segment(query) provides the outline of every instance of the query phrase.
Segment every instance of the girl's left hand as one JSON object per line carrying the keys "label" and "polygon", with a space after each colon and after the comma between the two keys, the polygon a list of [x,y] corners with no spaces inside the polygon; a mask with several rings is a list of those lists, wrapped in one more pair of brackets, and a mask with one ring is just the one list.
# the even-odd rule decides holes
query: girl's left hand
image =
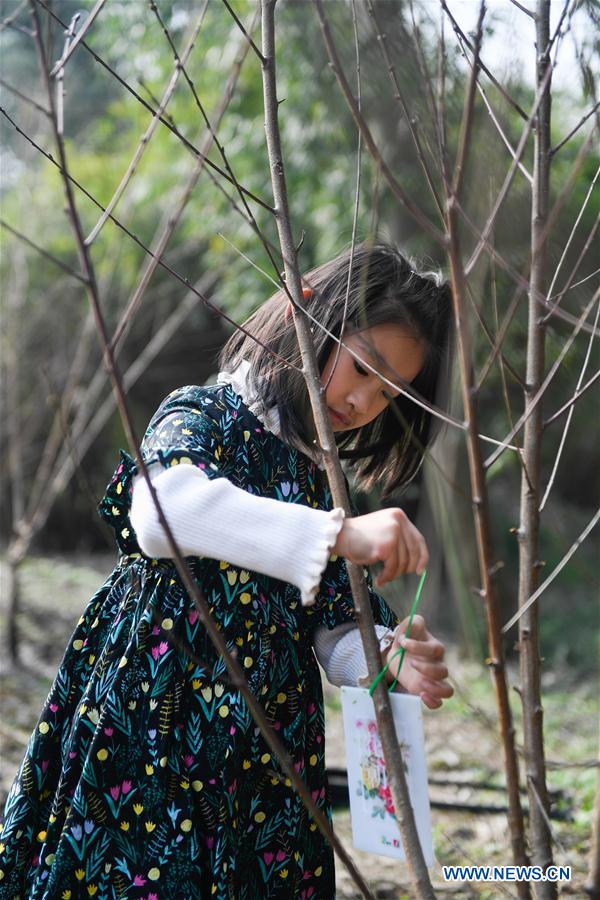
{"label": "girl's left hand", "polygon": [[451,697],[455,691],[445,680],[448,675],[448,669],[444,662],[445,645],[431,635],[427,629],[424,618],[418,614],[413,617],[409,638],[404,637],[408,624],[408,617],[397,626],[393,641],[385,655],[385,663],[391,660],[386,676],[388,683],[392,683],[396,674],[400,660],[400,654],[391,659],[401,647],[405,647],[405,653],[398,680],[399,684],[409,693],[419,695],[424,704],[432,710],[441,707],[443,700]]}

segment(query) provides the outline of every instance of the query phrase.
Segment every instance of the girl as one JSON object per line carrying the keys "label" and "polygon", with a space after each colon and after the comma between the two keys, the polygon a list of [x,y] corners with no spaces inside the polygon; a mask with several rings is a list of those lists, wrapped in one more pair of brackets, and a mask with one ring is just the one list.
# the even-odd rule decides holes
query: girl
{"label": "girl", "polygon": [[[7,801],[0,857],[1,898],[101,898],[253,900],[269,897],[334,898],[333,854],[267,747],[199,621],[196,609],[182,586],[146,484],[124,452],[101,505],[101,514],[114,526],[121,557],[111,576],[89,603],[74,632]],[[168,521],[219,626],[318,805],[330,815],[324,764],[324,715],[320,677],[313,648],[333,684],[356,684],[367,670],[354,619],[345,558],[364,565],[383,561],[379,585],[405,572],[421,572],[428,561],[424,539],[399,508],[346,519],[332,504],[324,472],[319,469],[305,387],[300,371],[284,365],[240,332],[223,349],[217,385],[179,389],[167,397],[149,424],[141,449]],[[397,250],[380,245],[360,247],[307,274],[306,310],[333,335],[342,333],[348,349],[340,348],[317,326],[314,337],[326,400],[339,447],[362,485],[382,484],[389,491],[414,477],[431,434],[430,415],[355,360],[349,349],[395,383],[410,382],[423,398],[432,402],[450,324],[449,288],[414,272]],[[371,600],[385,659],[402,643],[408,652],[399,683],[433,709],[451,695],[442,648],[416,616],[407,640],[395,617],[368,581]],[[279,291],[245,323],[247,330],[294,366],[301,366],[290,307]]]}

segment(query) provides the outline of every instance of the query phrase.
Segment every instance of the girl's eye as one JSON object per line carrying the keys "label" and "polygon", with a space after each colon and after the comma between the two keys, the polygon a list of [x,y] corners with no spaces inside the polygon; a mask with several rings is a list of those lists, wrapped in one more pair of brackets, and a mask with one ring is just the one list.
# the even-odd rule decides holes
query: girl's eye
{"label": "girl's eye", "polygon": [[354,367],[357,373],[362,376],[366,376],[369,374],[364,368],[360,366],[356,360],[354,360]]}

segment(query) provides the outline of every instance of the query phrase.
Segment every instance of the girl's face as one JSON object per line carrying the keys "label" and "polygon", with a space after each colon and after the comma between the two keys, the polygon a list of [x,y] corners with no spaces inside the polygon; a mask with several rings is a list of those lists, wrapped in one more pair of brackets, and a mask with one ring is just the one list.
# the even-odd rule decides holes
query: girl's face
{"label": "girl's face", "polygon": [[[325,386],[331,377],[325,393],[328,408],[334,431],[344,431],[362,427],[377,417],[389,405],[384,390],[393,397],[399,393],[381,380],[378,376],[363,367],[344,347],[340,348],[337,365],[335,361],[337,348],[334,346],[321,375],[321,381]],[[398,377],[409,384],[419,373],[425,362],[425,343],[416,339],[399,324],[380,324],[359,332],[352,333],[344,339],[345,344],[391,381],[397,382]]]}

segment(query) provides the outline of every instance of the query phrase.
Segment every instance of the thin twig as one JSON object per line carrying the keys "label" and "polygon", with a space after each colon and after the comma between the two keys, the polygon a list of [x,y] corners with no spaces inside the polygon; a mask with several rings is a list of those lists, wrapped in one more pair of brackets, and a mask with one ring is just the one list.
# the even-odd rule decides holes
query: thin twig
{"label": "thin twig", "polygon": [[487,93],[478,80],[477,85],[478,90],[490,117],[503,142],[509,151],[512,158],[517,160],[517,164],[520,172],[524,175],[530,185],[532,184],[532,176],[521,160],[517,159],[516,152],[511,143],[508,137],[505,133],[487,97]]}
{"label": "thin twig", "polygon": [[[497,79],[493,75],[486,65],[480,59],[479,64],[481,69],[487,76],[507,101],[526,122],[529,117],[516,101],[510,95]],[[442,8],[448,17],[457,37],[474,53],[474,47],[460,27],[447,6],[445,0],[440,0]]]}
{"label": "thin twig", "polygon": [[[149,4],[160,25],[191,92],[195,103],[202,117],[222,160],[229,179],[236,189],[238,193],[252,227],[262,244],[275,271],[279,273],[281,266],[280,261],[276,260],[272,251],[270,242],[266,240],[250,208],[238,179],[234,173],[223,145],[218,138],[215,130],[212,126],[205,109],[196,90],[195,86],[186,69],[184,63],[180,58],[173,40],[156,4],[155,0],[149,0]],[[258,6],[256,7],[252,29],[258,18]],[[289,294],[283,281],[282,288]]]}
{"label": "thin twig", "polygon": [[471,273],[481,253],[485,247],[487,239],[495,222],[500,209],[508,193],[518,166],[534,124],[540,106],[551,81],[552,68],[548,65],[542,82],[538,87],[531,112],[524,127],[511,164],[496,199],[494,205],[482,230],[481,237],[465,266],[465,272],[467,276]]}
{"label": "thin twig", "polygon": [[500,358],[501,365],[507,369],[516,383],[524,388],[524,383],[522,377],[511,363],[507,360],[500,347],[496,353],[496,348],[498,344],[497,337],[495,338],[489,325],[485,319],[481,310],[476,302],[470,285],[467,285],[467,294],[471,307],[482,330],[485,336],[492,347],[492,352]]}
{"label": "thin twig", "polygon": [[262,64],[265,62],[262,54],[250,35],[246,30],[243,24],[238,17],[235,12],[227,1],[228,0],[221,0],[230,14],[245,37],[247,41]]}
{"label": "thin twig", "polygon": [[528,9],[516,0],[510,0],[511,3],[535,21],[535,15],[532,11]]}
{"label": "thin twig", "polygon": [[[562,290],[552,298],[557,301],[553,304],[548,303],[549,312],[544,318],[544,323],[549,318],[554,315],[563,296],[572,288],[588,280],[588,278],[592,277],[598,272],[593,273],[575,284],[572,284],[573,279],[588,251],[592,245],[597,231],[600,225],[600,213],[596,218],[589,234],[582,248],[570,274]],[[596,338],[599,335],[595,334]]]}
{"label": "thin twig", "polygon": [[[559,273],[565,259],[570,246],[573,240],[576,230],[583,216],[585,210],[600,175],[600,166],[598,166],[578,214],[572,227],[562,253],[555,270],[548,290],[548,298],[552,295]],[[554,310],[560,301],[560,296],[552,308]]]}
{"label": "thin twig", "polygon": [[[101,66],[107,70],[137,101],[153,115],[157,114],[156,109],[149,104],[145,99],[82,39],[81,44]],[[203,158],[200,150],[173,125],[169,122],[166,116],[158,116],[161,123],[180,140],[183,145],[196,157]],[[252,192],[242,186],[242,190],[246,196],[271,213],[275,212],[270,205]],[[50,16],[62,26],[66,27],[64,22],[57,16],[44,0],[34,0],[48,12]],[[227,180],[231,180],[225,171],[209,159],[205,157],[204,162],[220,175]]]}
{"label": "thin twig", "polygon": [[440,217],[443,222],[443,211],[442,202],[435,184],[433,176],[422,147],[420,139],[416,120],[410,112],[405,96],[401,89],[394,65],[388,50],[386,36],[380,25],[373,0],[367,0],[368,10],[372,18],[378,43],[395,92],[394,97],[400,104],[414,144],[417,155]]}
{"label": "thin twig", "polygon": [[[356,183],[349,264],[348,273],[340,333],[340,338],[344,337],[352,275],[360,201],[361,170],[362,156],[362,135],[358,130]],[[360,64],[360,55],[355,0],[352,0],[353,25],[356,65],[357,87],[357,105],[360,112],[362,98]],[[336,370],[342,346],[341,341],[336,344],[334,361],[329,375],[323,390],[326,391]]]}
{"label": "thin twig", "polygon": [[[547,52],[549,55],[551,51],[554,44],[561,33],[562,25],[570,6],[571,0],[565,0],[563,8],[553,35],[551,37],[548,45]],[[572,10],[570,16],[570,18],[572,14]]]}
{"label": "thin twig", "polygon": [[77,34],[75,38],[65,49],[62,56],[56,63],[50,73],[50,77],[54,78],[64,67],[79,44],[93,23],[105,4],[106,0],[98,0],[84,22],[82,28]]}
{"label": "thin twig", "polygon": [[[152,119],[148,127],[144,133],[122,178],[112,197],[109,201],[104,212],[86,239],[86,246],[92,244],[106,222],[110,214],[114,210],[131,179],[135,173],[140,161],[146,150],[159,123],[159,116],[162,116],[176,88],[181,72],[181,67],[176,64],[173,74],[157,108],[157,114]],[[182,55],[182,61],[186,62],[193,49],[208,7],[208,0],[205,0],[197,21],[192,30],[188,41]]]}
{"label": "thin twig", "polygon": [[[565,424],[552,470],[545,492],[539,507],[540,513],[544,508],[553,485],[562,454],[572,419],[575,409],[573,403],[569,409],[567,420]],[[587,351],[577,383],[575,391],[575,395],[577,395],[581,387],[583,380],[589,361],[593,344],[593,338],[591,335],[588,344]],[[600,312],[600,304],[599,302],[596,314],[594,326],[597,325]]]}
{"label": "thin twig", "polygon": [[600,369],[586,382],[586,384],[578,391],[564,404],[544,422],[544,429],[564,414],[565,411],[578,401],[581,396],[585,394],[590,387],[596,382],[600,376]]}
{"label": "thin twig", "polygon": [[600,109],[600,102],[596,102],[592,108],[587,112],[573,129],[556,145],[550,150],[551,156],[555,155],[577,132],[585,123],[590,117]]}
{"label": "thin twig", "polygon": [[451,191],[451,202],[460,197],[464,177],[464,173],[469,148],[474,111],[475,92],[480,62],[480,56],[483,28],[483,23],[486,9],[484,0],[480,0],[480,5],[476,29],[472,68],[467,89],[465,93],[463,112],[461,119],[459,142],[454,168],[454,173]]}
{"label": "thin twig", "polygon": [[[147,262],[138,285],[124,311],[112,337],[111,346],[116,347],[121,341],[130,327],[132,319],[140,305],[142,298],[171,237],[177,227],[201,173],[204,169],[204,159],[195,159],[194,169],[190,175],[178,203],[174,209],[168,211],[164,227],[157,240],[153,242],[153,257]],[[215,113],[215,124],[218,128],[232,99],[248,50],[248,43],[243,41],[232,67],[219,104]],[[204,158],[209,153],[214,138],[209,130],[202,147]],[[258,9],[249,28],[253,29],[258,15]],[[219,182],[215,179],[218,187],[224,190]],[[209,177],[214,177],[208,168]]]}
{"label": "thin twig", "polygon": [[[505,441],[512,441],[515,435],[528,420],[542,398],[549,384],[560,367],[561,363],[581,329],[583,322],[588,316],[600,292],[599,287],[579,317],[577,325],[565,342],[557,358],[536,392],[530,399],[526,409],[506,437]],[[485,467],[489,468],[504,451],[502,440],[497,450],[485,460]]]}
{"label": "thin twig", "polygon": [[35,243],[29,238],[0,218],[0,227],[4,228],[11,233],[21,241],[32,248],[38,253],[50,261],[71,277],[83,283],[86,283],[80,273],[73,269],[61,260],[44,249]]}
{"label": "thin twig", "polygon": [[600,519],[600,509],[598,509],[588,524],[552,572],[530,597],[526,602],[502,628],[502,632],[505,634],[516,624],[529,608],[536,602],[558,575],[593,529]]}
{"label": "thin twig", "polygon": [[3,19],[0,23],[0,32],[6,28],[11,26],[15,20],[23,10],[27,4],[29,0],[22,0],[15,10]]}
{"label": "thin twig", "polygon": [[560,852],[566,855],[566,850],[564,846],[558,838],[552,826],[549,815],[544,807],[534,781],[532,777],[528,776],[528,781],[537,803],[539,810],[545,821],[551,836],[551,838]]}
{"label": "thin twig", "polygon": [[349,84],[342,68],[340,59],[330,29],[322,0],[315,0],[317,12],[326,48],[340,88],[345,98],[356,125],[363,137],[364,142],[395,196],[424,231],[439,245],[444,246],[445,242],[445,237],[415,203],[408,196],[384,160],[367,124],[358,107]]}
{"label": "thin twig", "polygon": [[[487,238],[484,243],[486,251],[510,277],[517,286],[525,291],[530,290],[528,282],[524,275],[513,267]],[[558,307],[554,308],[548,301],[546,295],[535,291],[533,295],[538,304],[546,310],[551,310],[549,316],[554,316],[574,326],[578,324],[578,317]],[[482,239],[482,234],[462,205],[457,200],[456,205],[459,214],[472,233],[478,240]],[[585,332],[594,333],[593,327],[586,322],[582,327]],[[595,337],[600,337],[600,332],[595,332]]]}
{"label": "thin twig", "polygon": [[[23,101],[37,110],[47,117],[49,117],[50,113],[48,109],[30,97],[24,94],[12,85],[8,84],[5,80],[0,78],[0,85]],[[28,3],[28,0],[24,1]]]}
{"label": "thin twig", "polygon": [[[519,293],[522,289],[517,286],[503,320],[502,324],[497,327],[495,340],[490,354],[483,365],[480,373],[476,381],[476,389],[479,392],[496,358],[500,352],[504,342],[506,335],[520,302]],[[492,265],[495,261],[492,256]]]}

